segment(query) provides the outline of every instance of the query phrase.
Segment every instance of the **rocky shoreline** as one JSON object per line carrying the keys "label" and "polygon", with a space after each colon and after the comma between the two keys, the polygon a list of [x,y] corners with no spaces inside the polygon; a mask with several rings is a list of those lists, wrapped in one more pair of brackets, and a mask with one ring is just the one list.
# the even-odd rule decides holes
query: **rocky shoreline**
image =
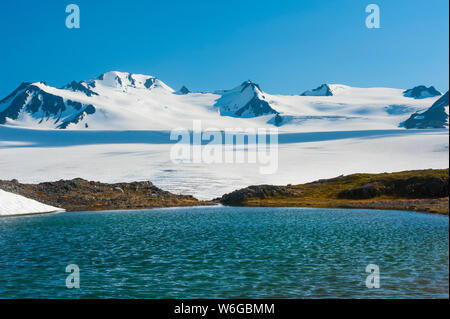
{"label": "rocky shoreline", "polygon": [[293,207],[342,208],[409,210],[449,215],[449,169],[440,170],[430,169],[428,170],[419,170],[394,173],[372,174],[356,174],[318,181],[306,184],[281,186],[266,185],[252,186],[223,195],[218,201],[224,205],[233,206]]}
{"label": "rocky shoreline", "polygon": [[168,207],[178,207],[189,206],[210,205],[214,203],[206,201],[200,201],[190,195],[177,195],[161,189],[147,181],[142,182],[120,183],[110,184],[85,180],[80,178],[70,180],[62,180],[54,182],[47,182],[36,184],[24,184],[20,183],[16,180],[8,181],[0,180],[0,189],[29,198],[33,199],[45,204],[57,207],[61,207],[67,211],[90,211],[107,210],[140,209]]}
{"label": "rocky shoreline", "polygon": [[35,184],[23,184],[16,180],[6,181],[0,179],[0,189],[12,193],[36,200],[44,204],[62,208],[68,211],[85,211],[139,209],[212,205],[219,203],[228,206],[292,207],[344,208],[408,210],[449,215],[449,170],[428,169],[394,173],[372,174],[356,174],[329,179],[319,180],[315,182],[305,184],[281,186],[269,185],[250,186],[224,195],[220,198],[209,201],[201,201],[190,195],[178,195],[158,188],[149,181],[111,184],[85,180],[80,178]]}

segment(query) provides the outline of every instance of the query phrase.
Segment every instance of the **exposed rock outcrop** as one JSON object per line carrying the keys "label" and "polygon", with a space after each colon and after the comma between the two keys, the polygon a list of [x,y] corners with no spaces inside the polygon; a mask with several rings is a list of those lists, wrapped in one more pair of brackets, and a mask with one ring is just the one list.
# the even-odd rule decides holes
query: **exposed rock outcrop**
{"label": "exposed rock outcrop", "polygon": [[400,125],[408,129],[444,128],[448,127],[449,123],[448,121],[449,119],[448,111],[449,105],[449,93],[447,90],[447,93],[437,100],[429,109],[422,113],[416,113],[412,114],[410,118]]}
{"label": "exposed rock outcrop", "polygon": [[301,96],[333,96],[333,94],[328,84],[323,84],[318,87],[314,89],[306,91],[301,94]]}
{"label": "exposed rock outcrop", "polygon": [[421,85],[415,87],[411,89],[405,90],[403,93],[405,97],[409,97],[417,99],[420,99],[432,97],[441,95],[441,92],[437,91],[434,87],[434,86],[427,87],[423,85]]}
{"label": "exposed rock outcrop", "polygon": [[246,200],[255,198],[258,199],[265,199],[276,196],[298,196],[298,193],[293,190],[287,186],[260,185],[256,186],[250,186],[246,188],[241,189],[225,195],[220,199],[220,202],[226,205],[233,206],[238,206],[244,204]]}
{"label": "exposed rock outcrop", "polygon": [[182,86],[182,87],[177,93],[181,95],[185,95],[191,93],[191,92],[186,86]]}
{"label": "exposed rock outcrop", "polygon": [[206,205],[212,203],[199,201],[190,195],[178,195],[162,190],[154,185],[150,182],[139,182],[108,184],[99,182],[89,181],[78,178],[71,180],[62,180],[54,182],[47,182],[36,184],[21,184],[17,180],[7,181],[0,180],[0,189],[27,197],[49,205],[63,208],[70,211],[133,209],[180,206]]}
{"label": "exposed rock outcrop", "polygon": [[364,186],[349,189],[343,191],[338,194],[338,198],[357,199],[365,199],[372,198],[383,195],[394,196],[409,198],[437,198],[449,196],[449,180],[441,178],[412,178],[405,180],[381,181],[376,183],[363,185]]}
{"label": "exposed rock outcrop", "polygon": [[449,214],[449,169],[439,170],[424,170],[408,171],[393,173],[371,174],[356,174],[328,179],[319,180],[311,183],[296,185],[278,186],[264,185],[247,187],[222,196],[218,201],[225,205],[234,206],[298,207],[349,208],[393,209],[408,210],[444,214]]}

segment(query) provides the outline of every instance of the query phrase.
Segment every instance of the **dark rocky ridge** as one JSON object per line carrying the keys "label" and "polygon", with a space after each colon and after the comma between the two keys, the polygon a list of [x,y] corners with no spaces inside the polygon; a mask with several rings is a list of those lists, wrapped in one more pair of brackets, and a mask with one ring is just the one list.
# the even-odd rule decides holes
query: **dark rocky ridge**
{"label": "dark rocky ridge", "polygon": [[416,113],[412,114],[410,118],[400,125],[408,129],[413,129],[440,128],[444,128],[448,127],[448,119],[449,117],[444,108],[449,105],[449,92],[447,91],[444,95],[435,102],[429,109],[422,113]]}
{"label": "dark rocky ridge", "polygon": [[417,199],[430,198],[434,198],[449,197],[449,180],[442,178],[422,178],[412,178],[404,180],[401,179],[397,180],[388,180],[384,181],[382,180],[367,184],[354,188],[342,191],[338,194],[338,198],[349,199],[367,199],[385,195],[406,198],[413,198]]}
{"label": "dark rocky ridge", "polygon": [[179,94],[184,95],[191,93],[189,89],[185,86],[181,86],[183,87],[178,91]]}
{"label": "dark rocky ridge", "polygon": [[449,204],[449,176],[448,169],[444,170],[424,170],[377,174],[356,174],[329,179],[321,180],[307,184],[280,186],[267,185],[251,186],[224,195],[217,200],[224,205],[233,206],[315,207],[334,208],[364,208],[414,210],[437,213],[448,214]]}
{"label": "dark rocky ridge", "polygon": [[154,185],[150,182],[142,182],[120,183],[110,184],[85,180],[79,178],[71,180],[62,180],[54,182],[47,182],[36,184],[21,184],[17,180],[7,181],[0,180],[0,189],[36,200],[43,203],[65,209],[69,211],[114,210],[125,209],[139,209],[165,207],[186,206],[207,205],[212,203],[200,201],[190,195],[178,195],[162,190]]}
{"label": "dark rocky ridge", "polygon": [[144,86],[148,89],[152,87],[153,84],[154,86],[156,79],[154,78],[149,78],[149,80],[148,78],[144,84]]}
{"label": "dark rocky ridge", "polygon": [[326,84],[323,84],[318,87],[314,89],[310,90],[308,90],[302,93],[301,96],[333,96],[333,94],[331,91],[330,87]]}
{"label": "dark rocky ridge", "polygon": [[238,190],[232,192],[224,195],[219,199],[222,204],[233,206],[238,206],[244,204],[246,200],[253,199],[264,199],[273,197],[278,196],[299,196],[299,194],[293,189],[288,186],[262,185],[255,186],[251,186]]}
{"label": "dark rocky ridge", "polygon": [[[62,87],[62,89],[70,90],[76,92],[81,92],[87,95],[88,96],[97,95],[99,94],[91,90],[89,84],[83,81],[81,82],[72,81],[72,82]],[[95,84],[92,85],[95,86]]]}
{"label": "dark rocky ridge", "polygon": [[419,85],[411,89],[406,90],[402,93],[405,97],[409,97],[417,99],[419,99],[441,95],[441,92],[440,92],[434,88],[434,86],[427,87],[423,85]]}

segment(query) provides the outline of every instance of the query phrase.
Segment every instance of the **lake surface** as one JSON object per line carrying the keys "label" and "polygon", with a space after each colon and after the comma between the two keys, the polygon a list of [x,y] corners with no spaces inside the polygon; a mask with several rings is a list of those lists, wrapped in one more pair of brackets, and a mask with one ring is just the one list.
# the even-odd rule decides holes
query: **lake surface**
{"label": "lake surface", "polygon": [[[199,207],[134,211],[66,213],[25,217],[0,218],[0,298],[328,298],[449,298],[449,217],[421,213],[394,211],[289,208],[255,208]],[[77,264],[80,270],[80,289],[66,289],[66,266],[70,264]],[[380,272],[380,289],[366,287],[366,267],[369,263],[378,265]]]}

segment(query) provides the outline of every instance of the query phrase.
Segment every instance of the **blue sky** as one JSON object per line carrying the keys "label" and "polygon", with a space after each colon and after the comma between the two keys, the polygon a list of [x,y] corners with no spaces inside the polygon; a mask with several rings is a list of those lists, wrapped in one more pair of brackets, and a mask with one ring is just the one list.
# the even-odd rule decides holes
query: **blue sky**
{"label": "blue sky", "polygon": [[[231,88],[248,79],[260,84],[262,89],[270,93],[297,94],[324,83],[339,83],[362,87],[381,86],[407,88],[420,84],[433,85],[443,91],[449,88],[449,21],[447,0],[420,1],[416,0],[340,0],[318,1],[284,0],[275,1],[255,0],[127,1],[72,0],[68,1],[30,1],[16,0],[0,2],[0,37],[2,45],[0,52],[0,98],[6,96],[23,81],[46,81],[49,85],[61,86],[70,81],[88,79],[110,70],[115,70],[154,75],[176,89],[184,85],[192,90],[203,91]],[[81,12],[81,29],[68,29],[65,25],[65,6],[71,3],[79,5]],[[381,10],[381,29],[367,29],[365,25],[366,16],[365,7],[371,3],[377,3]]]}

